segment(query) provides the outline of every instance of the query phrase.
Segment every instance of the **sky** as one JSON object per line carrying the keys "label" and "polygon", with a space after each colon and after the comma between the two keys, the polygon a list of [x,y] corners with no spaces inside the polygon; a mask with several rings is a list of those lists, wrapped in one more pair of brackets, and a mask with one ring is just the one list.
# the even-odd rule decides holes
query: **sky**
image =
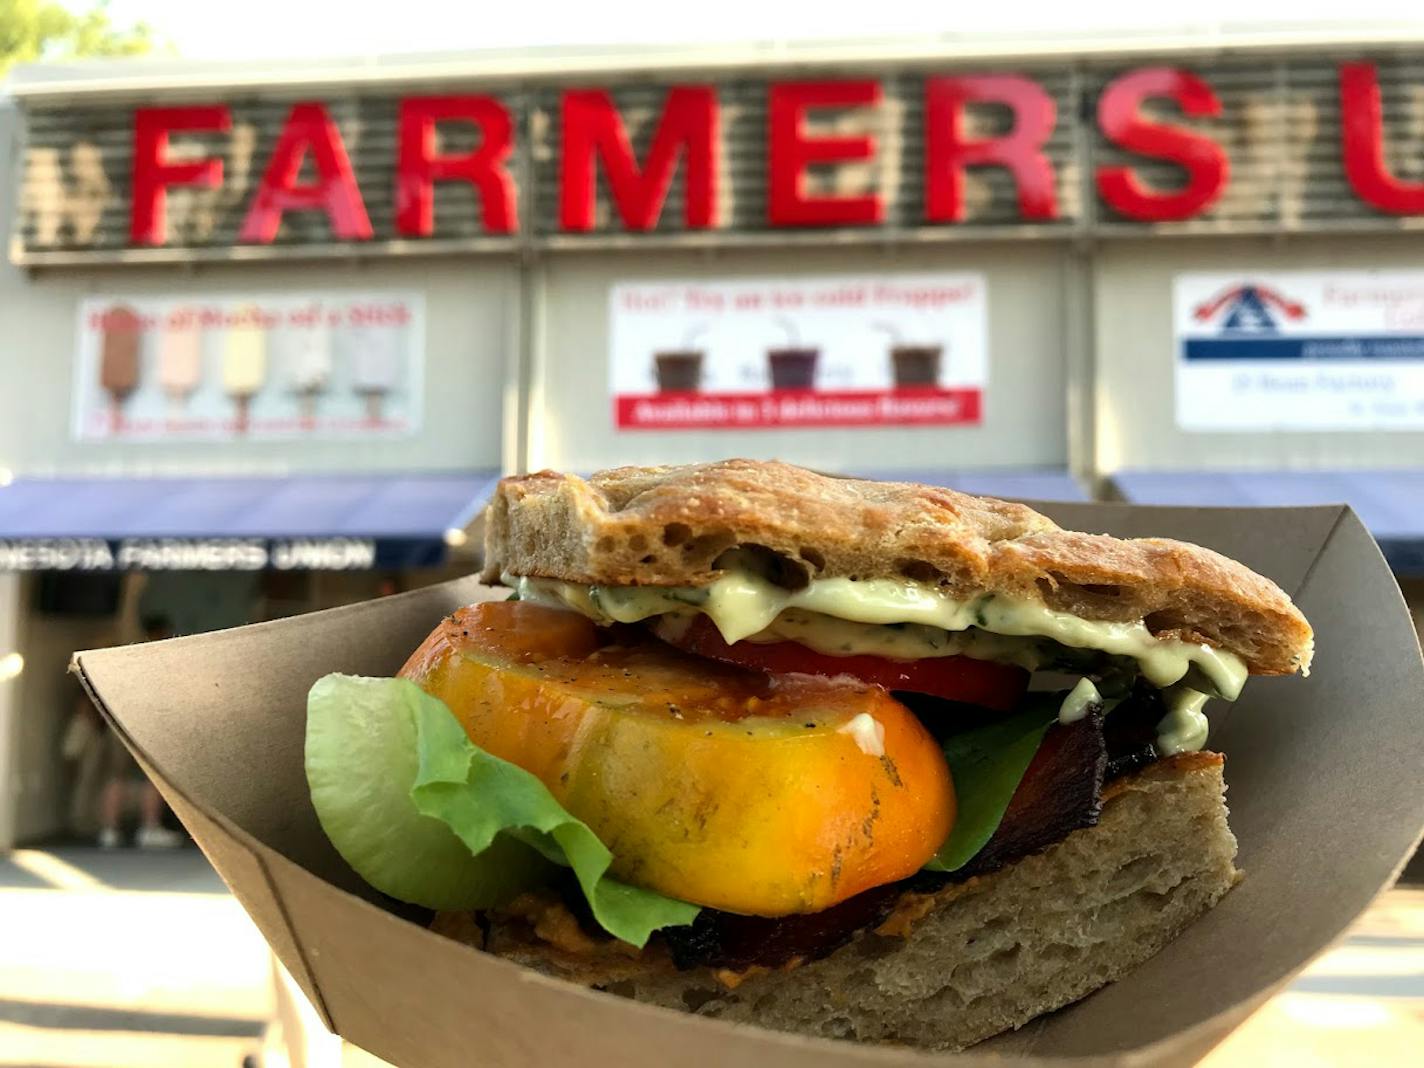
{"label": "sky", "polygon": [[[1188,5],[1165,5],[1145,0],[1015,0],[1010,4],[968,4],[934,0],[870,0],[855,7],[843,0],[602,0],[505,0],[493,4],[472,0],[399,0],[395,2],[334,4],[303,0],[252,0],[220,5],[199,0],[110,0],[110,15],[121,25],[146,20],[187,59],[294,58],[546,46],[917,37],[942,34],[993,35],[1016,34],[1031,26],[1034,36],[1065,33],[1173,30],[1206,33],[1226,23],[1236,27],[1258,24],[1358,28],[1362,22],[1424,26],[1420,0],[1353,0],[1348,4],[1319,5],[1318,14],[1306,0],[1194,0]],[[84,7],[84,0],[68,0],[72,7]]]}

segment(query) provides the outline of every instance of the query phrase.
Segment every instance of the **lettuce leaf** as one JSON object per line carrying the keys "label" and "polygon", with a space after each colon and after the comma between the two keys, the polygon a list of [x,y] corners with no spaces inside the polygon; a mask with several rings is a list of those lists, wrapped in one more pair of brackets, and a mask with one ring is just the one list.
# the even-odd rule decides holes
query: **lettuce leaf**
{"label": "lettuce leaf", "polygon": [[323,830],[345,860],[367,883],[391,897],[435,909],[485,908],[504,903],[528,887],[546,881],[553,868],[535,852],[513,838],[502,837],[485,853],[476,857],[448,827],[419,813],[409,795],[418,772],[417,713],[424,693],[408,682],[396,686],[396,680],[329,675],[319,680],[309,691],[305,746],[305,766],[312,802]]}
{"label": "lettuce leaf", "polygon": [[700,911],[699,907],[605,877],[614,857],[587,825],[568,814],[536,776],[475,746],[445,704],[417,689],[424,699],[417,710],[420,768],[410,794],[419,812],[441,820],[478,856],[503,832],[509,834],[550,861],[571,867],[597,921],[609,933],[640,948],[657,928],[690,924]]}
{"label": "lettuce leaf", "polygon": [[991,839],[1047,731],[1057,717],[1059,694],[1040,699],[1032,696],[1028,708],[1006,718],[941,739],[952,776],[958,806],[955,823],[947,841],[924,867],[928,871],[953,872],[967,864]]}
{"label": "lettuce leaf", "polygon": [[569,814],[535,776],[474,746],[446,705],[407,680],[330,675],[318,681],[309,695],[306,761],[313,802],[324,830],[347,862],[372,885],[390,896],[436,909],[493,907],[547,880],[557,866],[571,867],[597,921],[611,934],[640,948],[657,928],[692,923],[700,908],[605,877],[613,856],[586,825]]}

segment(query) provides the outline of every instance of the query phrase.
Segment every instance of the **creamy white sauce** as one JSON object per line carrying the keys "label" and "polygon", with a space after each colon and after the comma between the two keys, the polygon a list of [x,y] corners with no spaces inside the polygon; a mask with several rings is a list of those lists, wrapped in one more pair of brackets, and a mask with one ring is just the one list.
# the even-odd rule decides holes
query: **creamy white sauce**
{"label": "creamy white sauce", "polygon": [[1159,755],[1165,756],[1202,750],[1208,735],[1208,721],[1202,710],[1209,696],[1190,689],[1175,687],[1163,693],[1170,712],[1158,723],[1155,747]]}
{"label": "creamy white sauce", "polygon": [[1060,707],[1058,718],[1059,723],[1067,725],[1077,722],[1086,716],[1090,707],[1102,704],[1102,699],[1098,689],[1090,679],[1082,678],[1066,696]]}
{"label": "creamy white sauce", "polygon": [[836,733],[849,735],[864,754],[878,758],[884,756],[885,751],[884,746],[885,729],[883,724],[868,713],[862,712],[837,729]]}
{"label": "creamy white sauce", "polygon": [[[791,640],[822,654],[834,656],[868,655],[905,660],[961,655],[977,659],[1016,664],[1032,671],[1045,666],[1046,660],[1042,639],[995,635],[976,628],[955,632],[920,623],[876,624],[854,622],[793,608],[783,611],[766,629],[743,639],[752,642],[773,642]],[[664,616],[659,619],[659,634],[663,633],[662,620],[679,618],[690,621],[690,616]]]}
{"label": "creamy white sauce", "polygon": [[[750,570],[732,569],[706,587],[592,587],[550,579],[504,576],[522,599],[568,607],[598,621],[631,623],[670,613],[701,612],[709,617],[727,642],[787,636],[833,656],[867,652],[909,660],[932,655],[975,655],[975,642],[986,658],[1022,663],[1023,647],[997,645],[987,639],[1044,638],[1069,647],[1131,658],[1148,681],[1161,689],[1179,682],[1195,667],[1226,700],[1236,699],[1247,676],[1246,664],[1234,654],[1203,644],[1156,638],[1141,621],[1121,622],[1086,620],[1030,600],[991,594],[958,600],[936,585],[907,580],[834,578],[814,580],[797,592],[778,587]],[[846,630],[845,623],[865,625],[860,630]],[[901,632],[892,638],[889,624]]]}

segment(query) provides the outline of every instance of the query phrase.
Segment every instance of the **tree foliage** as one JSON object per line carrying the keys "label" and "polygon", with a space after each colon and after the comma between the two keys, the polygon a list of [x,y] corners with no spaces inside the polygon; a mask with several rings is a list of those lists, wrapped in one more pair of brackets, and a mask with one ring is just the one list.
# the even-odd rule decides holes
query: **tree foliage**
{"label": "tree foliage", "polygon": [[151,27],[141,22],[127,28],[114,26],[103,2],[83,11],[72,11],[56,0],[0,0],[0,78],[16,63],[98,56],[122,56],[146,53],[155,46]]}

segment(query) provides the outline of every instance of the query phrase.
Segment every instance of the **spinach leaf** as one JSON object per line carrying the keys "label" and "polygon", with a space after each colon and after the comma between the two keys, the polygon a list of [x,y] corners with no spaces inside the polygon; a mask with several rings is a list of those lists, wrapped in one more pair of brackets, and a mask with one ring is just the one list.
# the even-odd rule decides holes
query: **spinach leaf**
{"label": "spinach leaf", "polygon": [[997,829],[1014,794],[1050,726],[1055,722],[1062,694],[1030,695],[1027,708],[1006,718],[941,739],[953,780],[957,803],[956,820],[948,840],[924,867],[928,871],[953,872],[964,866],[986,845]]}

